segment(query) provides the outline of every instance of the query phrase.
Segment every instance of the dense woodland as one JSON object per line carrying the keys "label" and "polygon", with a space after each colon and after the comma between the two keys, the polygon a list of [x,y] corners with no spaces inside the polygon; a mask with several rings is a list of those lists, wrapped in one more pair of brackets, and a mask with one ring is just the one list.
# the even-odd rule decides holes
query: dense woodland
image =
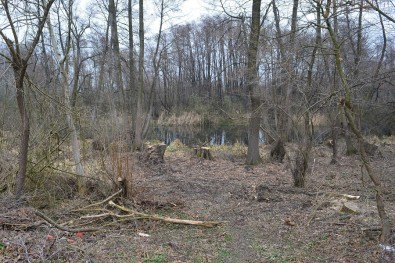
{"label": "dense woodland", "polygon": [[389,237],[391,224],[385,211],[380,181],[370,168],[364,136],[368,135],[389,136],[395,134],[395,38],[395,1],[362,0],[288,1],[283,0],[259,1],[212,1],[205,4],[211,9],[199,21],[176,20],[182,0],[132,1],[92,0],[83,14],[77,7],[79,1],[67,0],[8,1],[2,0],[0,8],[0,147],[16,149],[19,153],[19,167],[15,182],[15,196],[20,199],[25,193],[25,174],[46,171],[48,163],[56,162],[56,152],[60,145],[70,145],[73,164],[68,172],[84,177],[83,149],[86,140],[93,140],[95,149],[108,149],[117,141],[123,151],[138,151],[144,149],[144,140],[151,126],[176,117],[178,126],[188,112],[197,117],[194,124],[231,123],[244,125],[249,134],[247,164],[256,164],[261,161],[258,142],[259,130],[264,131],[266,143],[273,145],[272,158],[278,161],[284,160],[284,143],[292,142],[300,145],[294,172],[295,186],[303,187],[312,146],[329,141],[333,149],[332,162],[336,165],[338,154],[336,143],[339,138],[346,138],[348,155],[359,152],[363,163],[377,190],[377,201],[385,239]]}

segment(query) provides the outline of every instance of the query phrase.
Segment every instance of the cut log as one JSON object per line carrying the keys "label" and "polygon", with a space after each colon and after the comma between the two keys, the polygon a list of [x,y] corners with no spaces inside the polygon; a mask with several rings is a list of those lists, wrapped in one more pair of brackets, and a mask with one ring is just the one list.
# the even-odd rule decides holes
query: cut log
{"label": "cut log", "polygon": [[209,147],[200,147],[198,148],[194,148],[194,155],[200,158],[206,159],[209,160],[213,160],[213,158],[211,154],[210,149]]}
{"label": "cut log", "polygon": [[154,164],[163,163],[164,161],[164,154],[166,150],[167,145],[165,144],[158,144],[154,145],[151,145],[149,146],[144,150],[140,159],[145,162],[149,162]]}

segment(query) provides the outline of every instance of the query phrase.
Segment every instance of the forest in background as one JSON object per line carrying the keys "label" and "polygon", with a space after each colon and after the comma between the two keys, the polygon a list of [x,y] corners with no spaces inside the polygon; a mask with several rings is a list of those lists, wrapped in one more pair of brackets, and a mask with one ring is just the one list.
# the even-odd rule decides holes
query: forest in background
{"label": "forest in background", "polygon": [[[138,21],[138,14],[134,6],[130,12],[126,2],[120,1],[112,8],[99,1],[87,9],[90,13],[80,17],[72,1],[53,4],[51,17],[54,41],[59,46],[53,47],[47,24],[43,30],[40,40],[29,62],[28,75],[32,87],[27,89],[29,108],[35,123],[53,126],[43,128],[46,135],[48,131],[59,132],[66,126],[59,117],[63,113],[64,96],[61,71],[55,50],[64,60],[68,81],[67,85],[72,111],[83,131],[109,123],[115,130],[132,133],[133,119],[136,112],[139,62]],[[164,30],[156,26],[160,32],[146,38],[143,71],[144,81],[143,98],[144,112],[149,112],[153,119],[173,114],[180,115],[184,112],[194,112],[211,122],[215,117],[226,118],[232,117],[243,119],[243,113],[248,112],[249,98],[246,75],[248,42],[250,26],[250,13],[237,8],[230,14],[202,17],[200,21],[173,26]],[[279,120],[282,114],[288,115],[289,129],[294,131],[305,109],[310,109],[318,123],[331,124],[339,111],[337,107],[343,95],[332,49],[332,42],[313,1],[300,1],[294,22],[291,17],[292,5],[286,1],[263,1],[261,26],[258,55],[259,91],[264,99],[263,127],[275,140],[280,128]],[[344,70],[352,88],[353,101],[361,120],[360,124],[366,134],[387,135],[394,134],[394,100],[392,84],[394,57],[393,23],[365,3],[333,1],[331,18],[339,42]],[[18,129],[14,114],[16,109],[12,70],[6,58],[2,57],[2,130]],[[9,4],[16,19],[21,18],[15,26],[21,28],[22,40],[21,52],[28,48],[35,26],[28,23],[38,12],[34,6],[20,10]],[[156,4],[155,11],[163,20],[157,22],[163,24],[172,18],[166,15],[180,5],[170,1]],[[380,6],[384,11],[393,8],[391,1],[384,1]],[[9,52],[3,41],[2,52],[8,58]]]}
{"label": "forest in background", "polygon": [[[244,124],[249,133],[247,163],[256,164],[260,159],[257,141],[252,140],[260,129],[264,131],[267,143],[275,142],[273,157],[283,161],[283,143],[292,142],[300,145],[299,171],[293,171],[304,180],[311,149],[315,144],[330,139],[333,147],[333,163],[337,161],[336,139],[346,137],[348,154],[356,153],[364,142],[361,135],[391,136],[395,131],[395,102],[394,83],[395,49],[393,36],[395,7],[393,1],[369,1],[365,0],[345,1],[252,1],[256,8],[251,10],[251,1],[241,6],[220,0],[224,12],[212,16],[208,15],[195,22],[168,26],[181,2],[161,0],[152,5],[153,10],[144,10],[143,1],[96,1],[87,9],[89,14],[79,15],[75,1],[5,1],[1,2],[0,91],[0,127],[2,148],[14,149],[19,152],[19,169],[15,181],[16,197],[24,196],[25,174],[43,172],[55,163],[59,146],[70,145],[72,162],[67,172],[83,178],[85,141],[92,140],[96,149],[122,148],[122,151],[141,150],[150,125],[155,122],[167,124],[183,125],[183,117],[189,120],[189,124],[232,123]],[[146,12],[155,12],[157,25],[145,20]],[[157,32],[145,35],[149,28],[156,28]],[[323,134],[319,130],[323,127],[330,131]]]}

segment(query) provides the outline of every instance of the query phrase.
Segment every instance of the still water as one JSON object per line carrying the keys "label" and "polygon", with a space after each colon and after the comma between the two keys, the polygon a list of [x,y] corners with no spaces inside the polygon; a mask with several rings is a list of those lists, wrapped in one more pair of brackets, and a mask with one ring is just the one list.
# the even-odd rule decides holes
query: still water
{"label": "still water", "polygon": [[[148,135],[148,140],[159,140],[169,144],[176,139],[178,139],[184,144],[189,146],[206,144],[211,145],[231,145],[237,143],[244,144],[248,144],[248,138],[247,127],[243,126],[223,126],[219,127],[213,126],[176,126],[178,127],[170,126],[153,126]],[[264,143],[264,138],[262,130],[260,133],[260,143]]]}

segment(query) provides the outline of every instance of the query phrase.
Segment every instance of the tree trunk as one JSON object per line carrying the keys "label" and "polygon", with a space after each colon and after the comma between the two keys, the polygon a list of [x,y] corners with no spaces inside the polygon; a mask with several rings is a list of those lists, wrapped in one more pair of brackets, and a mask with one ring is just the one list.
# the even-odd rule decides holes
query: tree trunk
{"label": "tree trunk", "polygon": [[144,86],[144,71],[143,73],[144,65],[144,20],[143,22],[144,17],[143,12],[144,12],[143,5],[143,0],[139,0],[139,38],[140,44],[138,76],[138,80],[137,103],[136,117],[135,128],[135,135],[134,142],[136,150],[142,150],[143,142],[143,133],[144,117],[143,104],[144,96],[143,98]]}
{"label": "tree trunk", "polygon": [[157,84],[159,76],[159,71],[160,67],[161,57],[159,54],[160,43],[162,35],[162,31],[164,20],[165,9],[165,5],[164,0],[160,1],[160,8],[159,6],[160,14],[160,21],[159,30],[156,42],[156,45],[152,60],[152,66],[154,70],[154,75],[150,87],[148,99],[148,108],[145,114],[144,123],[142,133],[142,138],[146,138],[145,137],[148,131],[152,116],[155,97],[155,91]]}
{"label": "tree trunk", "polygon": [[117,20],[116,7],[114,1],[115,0],[109,0],[109,14],[110,22],[109,20],[111,31],[111,46],[113,54],[114,54],[113,59],[113,65],[115,68],[115,73],[116,77],[115,80],[117,87],[117,91],[119,95],[120,102],[121,108],[125,107],[126,106],[123,86],[122,73],[121,59],[119,42],[117,26]]}
{"label": "tree trunk", "polygon": [[140,159],[145,162],[150,162],[148,163],[154,164],[163,163],[164,161],[164,156],[167,146],[166,144],[158,144],[154,145],[150,145],[146,147],[143,152]]}
{"label": "tree trunk", "polygon": [[307,172],[309,160],[310,150],[311,152],[311,147],[310,145],[303,149],[299,150],[296,157],[295,164],[293,171],[294,186],[297,187],[301,188],[305,186],[305,179]]}
{"label": "tree trunk", "polygon": [[329,0],[326,10],[323,14],[328,31],[334,47],[333,49],[335,57],[336,66],[345,95],[344,100],[343,107],[345,115],[352,131],[358,140],[358,141],[362,163],[374,185],[374,189],[376,193],[376,198],[378,213],[380,217],[382,226],[381,241],[384,245],[390,242],[392,228],[393,224],[387,214],[385,208],[383,188],[380,178],[373,170],[366,153],[364,145],[365,141],[362,134],[356,124],[351,101],[351,89],[343,70],[342,61],[340,54],[340,47],[330,21],[328,5],[331,5]]}
{"label": "tree trunk", "polygon": [[[135,107],[132,105],[136,105],[136,97],[132,97],[132,94],[135,95],[137,90],[136,88],[135,67],[134,46],[133,27],[132,0],[128,0],[128,20],[129,42],[129,84],[130,98],[128,98],[128,103],[131,110],[132,117],[136,115]],[[135,118],[133,117],[131,125],[131,131],[134,131],[135,123]]]}
{"label": "tree trunk", "polygon": [[[97,84],[97,88],[99,92],[103,92],[104,88],[104,77],[106,69],[106,63],[109,46],[109,24],[107,24],[106,31],[105,39],[104,48],[102,52],[101,59],[99,60],[100,62],[100,66],[99,64],[100,69],[99,70],[99,74]],[[103,103],[103,101],[100,102]]]}
{"label": "tree trunk", "polygon": [[351,132],[349,127],[350,125],[346,123],[345,128],[345,133],[346,151],[346,155],[348,156],[352,155],[357,154],[358,151],[357,150],[353,143],[351,134],[349,133]]}
{"label": "tree trunk", "polygon": [[[287,142],[289,139],[291,124],[290,111],[290,92],[294,85],[294,65],[295,56],[297,53],[295,49],[295,41],[297,29],[297,13],[299,4],[299,0],[293,0],[291,21],[291,25],[289,42],[289,46],[285,47],[281,27],[281,18],[275,0],[272,1],[273,7],[273,12],[276,31],[276,39],[278,46],[278,58],[280,67],[279,74],[281,75],[274,80],[275,85],[279,92],[279,96],[275,93],[275,97],[276,107],[275,111],[277,116],[275,116],[276,120],[276,126],[279,139],[275,148],[276,149],[283,146],[282,142]],[[280,150],[285,152],[285,149]]]}
{"label": "tree trunk", "polygon": [[330,164],[337,164],[338,162],[338,128],[336,124],[336,116],[335,119],[333,122],[334,122],[331,127],[331,135],[332,139],[330,147],[331,146],[332,148],[332,158]]}
{"label": "tree trunk", "polygon": [[[47,19],[51,6],[55,0],[49,0],[48,3],[43,3],[43,16],[40,15],[41,11],[37,10],[37,21],[32,21],[32,23],[37,23],[37,30],[33,36],[32,40],[28,43],[29,47],[19,42],[16,25],[16,22],[12,18],[9,7],[14,4],[7,1],[1,1],[2,8],[6,14],[8,25],[4,26],[11,31],[13,39],[12,41],[3,31],[3,26],[0,30],[0,35],[4,41],[10,53],[10,58],[7,58],[11,63],[13,69],[16,92],[16,98],[19,112],[21,119],[21,135],[19,159],[18,163],[19,168],[15,183],[15,197],[18,201],[23,197],[27,167],[28,151],[30,128],[29,115],[26,107],[25,96],[24,81],[28,65],[28,61],[32,55],[34,50],[38,43]],[[24,47],[23,53],[25,57],[22,57],[21,47]]]}
{"label": "tree trunk", "polygon": [[71,139],[71,143],[72,153],[75,165],[75,172],[78,177],[77,179],[78,183],[79,193],[84,195],[85,191],[83,180],[84,171],[81,158],[79,138],[78,132],[75,123],[72,112],[73,108],[69,93],[69,71],[67,66],[69,53],[71,48],[71,36],[72,6],[69,6],[68,29],[68,36],[67,45],[64,51],[63,57],[62,57],[59,49],[57,43],[53,28],[49,18],[47,22],[51,43],[54,50],[54,53],[59,63],[59,67],[61,75],[61,82],[63,93],[63,99],[64,103],[67,107],[65,112],[67,125],[70,130]]}
{"label": "tree trunk", "polygon": [[[383,39],[383,44],[379,61],[375,70],[374,77],[376,79],[378,78],[380,71],[380,70],[383,65],[384,59],[386,54],[387,46],[387,35],[386,30],[382,16],[381,12],[380,14],[379,12],[379,16],[382,33]],[[376,100],[378,99],[379,89],[379,88],[381,84],[380,81],[377,85],[376,83],[376,87],[372,89],[369,93],[368,99],[372,99],[373,98],[375,93],[376,93]],[[375,0],[376,5],[378,6],[378,2],[379,1]]]}
{"label": "tree trunk", "polygon": [[258,82],[257,59],[257,54],[259,42],[260,28],[260,14],[261,0],[253,0],[252,13],[251,30],[248,51],[247,77],[248,83],[247,85],[250,98],[250,116],[248,134],[248,145],[247,158],[246,163],[251,165],[259,163],[261,160],[259,152],[259,132],[261,117],[261,97],[258,90]]}
{"label": "tree trunk", "polygon": [[273,160],[281,163],[282,162],[284,158],[286,153],[284,144],[281,138],[279,138],[276,143],[274,147],[271,151],[270,153],[272,161]]}
{"label": "tree trunk", "polygon": [[21,119],[21,139],[20,143],[19,164],[19,168],[18,173],[16,178],[15,189],[15,196],[18,201],[23,197],[27,167],[28,149],[30,130],[30,126],[28,113],[26,107],[25,101],[24,86],[24,80],[25,72],[27,65],[26,61],[22,61],[23,69],[18,69],[14,68],[15,81],[16,89],[16,97],[19,111]]}

